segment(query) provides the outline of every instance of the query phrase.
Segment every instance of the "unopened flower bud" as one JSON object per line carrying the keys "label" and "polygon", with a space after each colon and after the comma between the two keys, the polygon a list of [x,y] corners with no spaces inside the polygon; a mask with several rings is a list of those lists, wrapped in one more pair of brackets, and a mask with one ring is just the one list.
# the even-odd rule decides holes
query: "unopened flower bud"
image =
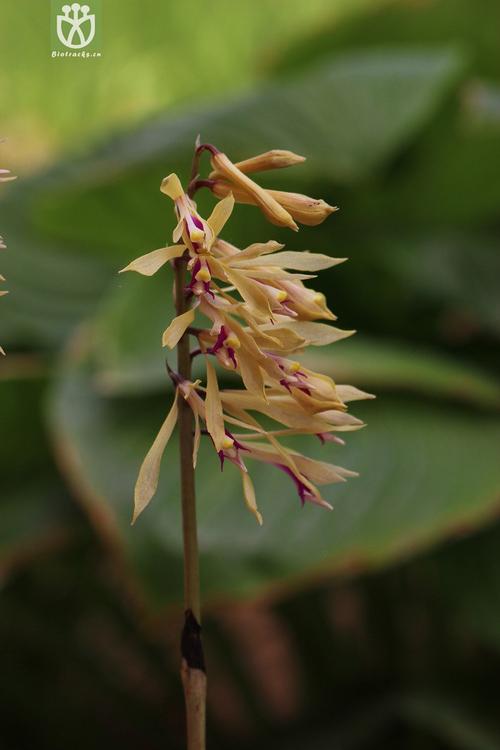
{"label": "unopened flower bud", "polygon": [[[330,205],[321,199],[315,199],[302,194],[268,189],[266,193],[284,208],[297,222],[309,226],[314,226],[323,222],[331,213],[335,212],[338,208]],[[236,202],[257,205],[256,199],[242,188],[234,187],[224,180],[215,179],[211,187],[212,192],[218,197],[224,197],[232,191]],[[272,223],[276,223],[269,215],[268,217]]]}
{"label": "unopened flower bud", "polygon": [[[265,190],[239,170],[229,159],[224,153],[218,152],[211,157],[211,162],[214,170],[221,174],[224,178],[230,181],[229,192],[235,188],[239,188],[249,198],[246,202],[253,203],[259,206],[271,222],[280,226],[287,226],[297,232],[298,228],[291,215],[270,195],[269,191]],[[238,199],[235,194],[236,201]]]}
{"label": "unopened flower bud", "polygon": [[270,195],[288,211],[297,222],[309,226],[315,226],[321,223],[332,213],[338,210],[338,208],[330,205],[321,199],[315,199],[302,194],[282,191],[269,190]]}
{"label": "unopened flower bud", "polygon": [[[275,169],[285,168],[305,161],[305,157],[296,154],[290,151],[278,149],[274,149],[234,164],[235,167],[245,174],[247,174]],[[209,175],[210,179],[213,179],[220,175],[216,170]]]}

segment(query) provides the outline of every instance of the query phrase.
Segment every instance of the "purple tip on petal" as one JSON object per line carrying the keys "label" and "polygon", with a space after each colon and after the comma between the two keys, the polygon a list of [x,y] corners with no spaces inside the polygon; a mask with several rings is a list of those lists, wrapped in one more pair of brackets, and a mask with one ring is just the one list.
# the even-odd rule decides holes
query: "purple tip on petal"
{"label": "purple tip on petal", "polygon": [[306,394],[306,395],[311,396],[311,391],[308,387],[304,386],[297,386],[299,389],[300,390]]}
{"label": "purple tip on petal", "polygon": [[326,433],[317,433],[317,436],[320,440],[322,444],[329,442],[335,443],[339,445],[345,446],[345,441],[333,434],[325,432]]}
{"label": "purple tip on petal", "polygon": [[282,379],[280,379],[279,383],[288,390],[289,393],[291,393],[291,389],[290,385],[286,379],[284,378]]}
{"label": "purple tip on petal", "polygon": [[302,507],[303,507],[306,501],[314,496],[308,488],[293,472],[290,468],[283,464],[274,464],[290,477],[294,483],[296,487],[301,503]]}

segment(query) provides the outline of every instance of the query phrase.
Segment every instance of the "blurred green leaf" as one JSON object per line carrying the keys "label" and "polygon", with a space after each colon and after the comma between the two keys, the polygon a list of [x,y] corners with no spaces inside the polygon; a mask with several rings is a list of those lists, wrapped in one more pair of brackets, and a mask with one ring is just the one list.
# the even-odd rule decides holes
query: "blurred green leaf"
{"label": "blurred green leaf", "polygon": [[480,76],[498,76],[500,72],[496,29],[500,23],[500,8],[496,0],[482,0],[481,14],[468,0],[434,0],[426,3],[405,3],[383,2],[367,8],[362,13],[354,14],[338,22],[324,25],[295,45],[285,45],[281,54],[276,53],[270,70],[290,73],[338,53],[361,48],[375,49],[380,47],[425,46],[431,50],[448,43],[450,39],[458,40]]}
{"label": "blurred green leaf", "polygon": [[8,222],[2,221],[2,226],[9,245],[8,251],[2,256],[2,270],[8,279],[10,293],[2,306],[1,337],[5,348],[30,349],[55,348],[63,342],[76,325],[91,313],[105,289],[113,270],[110,264],[82,254],[76,255],[70,244],[50,243],[42,239],[38,233],[28,234],[28,227],[23,225],[23,213],[27,210],[23,204],[17,206],[13,202]]}
{"label": "blurred green leaf", "polygon": [[[66,162],[27,183],[12,186],[5,198],[6,220],[1,227],[11,246],[3,264],[12,294],[3,316],[4,341],[55,345],[95,305],[113,274],[132,257],[164,243],[172,222],[170,208],[157,188],[166,171],[178,170],[185,175],[196,132],[217,143],[236,158],[278,146],[305,153],[309,158],[298,180],[322,177],[349,183],[367,175],[410,140],[434,112],[461,72],[461,57],[451,49],[432,52],[373,52],[347,56],[286,84],[271,84],[232,103],[200,109],[175,118],[162,118],[127,135],[114,138],[88,157]],[[242,219],[231,227],[232,239],[249,242],[257,224],[255,209],[242,210]]]}
{"label": "blurred green leaf", "polygon": [[31,4],[28,23],[24,7],[15,0],[2,2],[3,52],[7,63],[0,72],[0,87],[7,105],[2,114],[2,135],[11,135],[11,145],[21,166],[32,169],[34,162],[46,161],[63,149],[79,147],[98,135],[135,123],[168,107],[182,106],[188,101],[210,101],[258,79],[263,60],[276,45],[295,40],[314,27],[319,16],[347,11],[371,0],[312,0],[305,4],[300,0],[288,0],[286,12],[272,0],[261,0],[258,6],[246,0],[236,4],[230,0],[213,0],[209,6],[200,5],[199,0],[186,0],[181,4],[160,4],[155,0],[145,0],[139,5],[133,0],[105,0],[97,10],[97,22],[101,31],[102,58],[84,61],[51,58],[49,24],[52,20],[49,2]]}
{"label": "blurred green leaf", "polygon": [[[442,695],[422,693],[418,694],[409,693],[397,696],[388,696],[375,702],[372,706],[354,714],[351,718],[343,721],[340,727],[334,727],[329,731],[307,733],[302,739],[295,734],[282,745],[278,745],[279,750],[331,750],[336,747],[345,750],[359,750],[392,746],[391,739],[395,723],[402,722],[407,726],[407,741],[412,741],[417,737],[421,737],[425,747],[436,747],[429,743],[434,739],[439,741],[439,747],[448,748],[455,750],[495,750],[498,746],[498,735],[482,722],[468,706]],[[401,748],[403,739],[399,738]]]}
{"label": "blurred green leaf", "polygon": [[[25,378],[0,381],[0,412],[2,416],[2,449],[0,453],[0,471],[2,487],[0,506],[0,575],[5,579],[18,565],[35,560],[48,550],[66,543],[73,530],[73,509],[63,484],[52,464],[49,446],[46,439],[41,407],[45,383],[38,375],[36,363],[25,363]],[[9,366],[8,357],[1,366]]]}
{"label": "blurred green leaf", "polygon": [[[500,542],[500,528],[498,521],[492,528],[467,538],[458,545],[453,545],[434,554],[429,561],[424,561],[424,569],[435,581],[434,587],[443,598],[444,604],[454,619],[456,632],[461,632],[468,641],[473,637],[478,639],[483,645],[500,652],[500,592],[498,584],[500,573],[500,559],[498,554]],[[500,485],[497,493],[500,498]]]}
{"label": "blurred green leaf", "polygon": [[[293,443],[315,457],[329,459],[360,471],[361,477],[329,490],[326,496],[336,504],[332,515],[312,506],[300,509],[295,493],[281,473],[271,470],[254,471],[257,495],[265,521],[263,529],[256,528],[254,519],[244,510],[238,473],[229,465],[222,476],[214,471],[216,454],[204,443],[198,472],[200,528],[204,592],[208,600],[227,595],[243,597],[290,586],[317,576],[359,571],[386,564],[448,537],[460,525],[481,526],[498,512],[500,471],[496,458],[500,429],[499,419],[426,403],[396,402],[387,399],[357,408],[369,419],[369,429],[349,436],[348,448],[330,450],[309,439]],[[133,570],[152,597],[162,602],[180,600],[182,557],[178,496],[177,456],[175,441],[167,448],[158,496],[132,530],[130,524],[133,488],[138,468],[168,409],[167,385],[164,398],[104,399],[93,390],[89,364],[70,367],[62,374],[51,401],[50,417],[55,443],[64,447],[63,462],[74,487],[98,513],[104,513],[124,545]],[[474,462],[470,460],[470,445],[474,445]]]}
{"label": "blurred green leaf", "polygon": [[375,230],[384,227],[400,227],[402,231],[418,227],[424,223],[439,230],[451,225],[466,227],[474,231],[480,222],[494,221],[497,216],[500,190],[496,177],[500,162],[500,123],[493,118],[487,119],[476,104],[475,85],[470,80],[461,89],[458,96],[439,112],[419,139],[373,181],[365,183],[355,193],[336,190],[338,203],[349,208],[349,219],[354,226],[358,222],[369,222]]}
{"label": "blurred green leaf", "polygon": [[495,750],[499,745],[500,737],[492,731],[469,709],[458,703],[441,696],[433,695],[410,695],[403,697],[399,703],[399,714],[416,726],[428,729],[431,734],[443,741],[450,747],[459,750]]}
{"label": "blurred green leaf", "polygon": [[353,219],[377,226],[386,221],[402,224],[405,231],[409,224],[427,220],[440,227],[448,221],[475,227],[478,221],[494,219],[497,214],[500,192],[497,176],[500,165],[500,126],[496,105],[500,68],[495,29],[500,25],[500,7],[495,0],[485,0],[479,16],[468,0],[435,0],[427,3],[384,3],[320,29],[295,45],[289,45],[275,58],[270,71],[286,73],[287,77],[327,60],[359,50],[394,50],[426,47],[431,52],[454,39],[466,60],[469,79],[458,94],[438,115],[416,143],[393,165],[389,175],[383,174],[380,181],[363,186],[357,195],[338,202],[349,208]]}
{"label": "blurred green leaf", "polygon": [[498,281],[500,277],[500,255],[498,251],[499,239],[496,232],[477,231],[428,235],[409,243],[410,251],[400,258],[399,269],[407,280],[409,289],[417,290],[440,311],[443,331],[452,340],[462,340],[479,335],[500,338],[500,299]]}
{"label": "blurred green leaf", "polygon": [[50,551],[66,545],[72,540],[75,530],[70,500],[61,483],[56,476],[50,477],[41,475],[36,478],[19,483],[16,488],[10,488],[5,494],[0,505],[1,522],[0,535],[0,576],[2,582],[20,566],[29,563],[36,563],[40,557]]}

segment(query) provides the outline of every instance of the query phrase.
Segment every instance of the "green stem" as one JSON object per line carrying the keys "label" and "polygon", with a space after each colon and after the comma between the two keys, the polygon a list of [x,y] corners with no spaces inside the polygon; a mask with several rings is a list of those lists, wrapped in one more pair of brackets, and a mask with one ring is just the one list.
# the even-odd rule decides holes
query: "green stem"
{"label": "green stem", "polygon": [[[193,464],[193,416],[188,403],[180,396],[178,421],[179,429],[181,492],[183,528],[185,625],[183,629],[181,645],[182,660],[181,673],[185,695],[188,742],[188,750],[205,750],[206,682],[201,636],[201,619],[199,565],[194,471]],[[177,260],[175,275],[176,307],[178,316],[187,310],[188,305],[185,292],[187,256]],[[177,350],[178,364],[178,372],[182,379],[191,380],[191,363],[189,334],[187,331],[179,342]]]}

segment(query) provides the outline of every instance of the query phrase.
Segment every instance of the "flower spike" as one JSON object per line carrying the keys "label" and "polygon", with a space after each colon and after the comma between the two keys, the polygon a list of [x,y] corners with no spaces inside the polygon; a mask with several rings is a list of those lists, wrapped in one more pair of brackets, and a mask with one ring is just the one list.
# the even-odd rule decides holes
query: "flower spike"
{"label": "flower spike", "polygon": [[[122,269],[150,276],[167,264],[183,263],[189,278],[177,288],[178,313],[163,333],[163,345],[172,350],[191,335],[197,343],[190,356],[200,355],[206,366],[205,384],[169,371],[175,386],[174,403],[140,470],[135,497],[134,521],[146,507],[157,489],[161,458],[175,425],[180,407],[186,404],[193,414],[192,465],[196,466],[199,444],[206,435],[223,469],[227,461],[241,473],[243,501],[261,524],[262,520],[248,466],[254,461],[276,468],[290,479],[301,504],[311,503],[332,509],[317,488],[356,477],[356,473],[328,462],[308,458],[280,440],[307,434],[329,447],[345,445],[338,433],[361,429],[365,424],[348,412],[347,403],[374,397],[352,386],[336,384],[333,379],[308,367],[301,357],[307,347],[328,345],[354,334],[323,322],[336,320],[323,295],[308,286],[315,273],[346,261],[327,254],[289,250],[275,241],[253,244],[241,250],[220,237],[237,203],[257,204],[271,223],[297,230],[296,222],[312,226],[321,223],[336,209],[324,201],[299,194],[261,188],[249,174],[301,164],[305,159],[289,151],[275,149],[235,163],[214,146],[198,143],[191,181],[186,192],[176,174],[167,175],[159,189],[173,201],[177,222],[173,235],[174,244],[141,256]],[[197,187],[206,186],[220,199],[206,220],[200,215],[193,197]],[[200,155],[208,149],[212,168],[207,180],[198,178]],[[219,383],[220,371],[239,379],[241,388],[222,388]],[[271,426],[262,426],[261,417],[272,422]]]}

